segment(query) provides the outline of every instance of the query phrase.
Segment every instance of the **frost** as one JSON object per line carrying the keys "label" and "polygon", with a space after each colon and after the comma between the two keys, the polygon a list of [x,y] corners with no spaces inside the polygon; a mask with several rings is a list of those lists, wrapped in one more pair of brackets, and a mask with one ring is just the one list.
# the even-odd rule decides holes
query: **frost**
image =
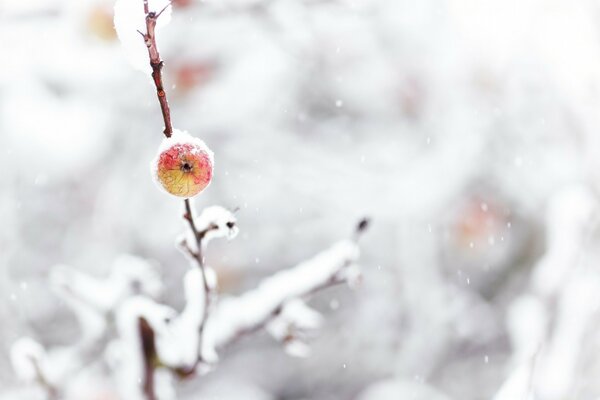
{"label": "frost", "polygon": [[[148,59],[148,51],[143,38],[139,32],[146,33],[146,26],[143,2],[142,0],[117,0],[114,9],[114,23],[117,34],[129,61],[133,67],[149,76],[152,71]],[[171,18],[171,9],[169,0],[148,0],[149,11],[158,13],[165,9],[157,20],[156,29],[157,32],[169,22]],[[156,36],[160,39],[160,34]]]}

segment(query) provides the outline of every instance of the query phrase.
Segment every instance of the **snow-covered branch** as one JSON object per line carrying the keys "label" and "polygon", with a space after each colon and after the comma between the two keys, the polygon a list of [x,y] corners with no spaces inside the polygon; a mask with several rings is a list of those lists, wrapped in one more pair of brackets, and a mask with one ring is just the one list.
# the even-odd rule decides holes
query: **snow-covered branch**
{"label": "snow-covered branch", "polygon": [[550,200],[546,215],[546,224],[548,228],[546,235],[547,251],[532,271],[531,292],[518,297],[510,307],[508,315],[508,326],[514,348],[513,359],[514,368],[494,398],[496,400],[528,399],[557,400],[568,396],[575,380],[577,364],[583,350],[581,344],[600,305],[600,275],[586,265],[587,247],[598,220],[598,211],[594,194],[586,186],[572,186],[559,192]]}
{"label": "snow-covered branch", "polygon": [[222,299],[207,326],[207,342],[212,344],[217,348],[224,346],[244,334],[255,331],[280,316],[285,319],[289,319],[292,324],[301,320],[306,311],[305,307],[298,307],[296,301],[323,288],[346,282],[353,285],[360,279],[360,272],[356,263],[359,255],[359,250],[355,241],[345,240],[337,243],[317,255],[311,259],[301,263],[292,269],[280,272],[264,280],[256,289],[237,297]]}

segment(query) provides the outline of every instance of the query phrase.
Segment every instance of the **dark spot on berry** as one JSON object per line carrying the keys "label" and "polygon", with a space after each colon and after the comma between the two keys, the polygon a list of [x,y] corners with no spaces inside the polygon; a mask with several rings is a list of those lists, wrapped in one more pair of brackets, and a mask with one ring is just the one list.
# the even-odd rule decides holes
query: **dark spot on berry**
{"label": "dark spot on berry", "polygon": [[190,172],[192,169],[193,168],[191,164],[187,162],[184,162],[181,166],[181,170],[185,172]]}

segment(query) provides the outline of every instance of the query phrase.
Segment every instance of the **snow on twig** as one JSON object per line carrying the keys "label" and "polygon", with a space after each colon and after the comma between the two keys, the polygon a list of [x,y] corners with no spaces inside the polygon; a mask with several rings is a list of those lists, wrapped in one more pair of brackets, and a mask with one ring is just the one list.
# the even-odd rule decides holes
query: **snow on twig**
{"label": "snow on twig", "polygon": [[240,336],[261,328],[275,317],[280,314],[288,302],[303,297],[321,289],[340,283],[346,282],[348,278],[354,276],[356,269],[356,261],[359,255],[359,250],[356,242],[349,240],[344,240],[335,244],[328,249],[288,270],[280,272],[266,279],[255,289],[238,297],[226,298],[222,299],[214,312],[213,318],[207,323],[207,342],[218,348],[230,343]]}

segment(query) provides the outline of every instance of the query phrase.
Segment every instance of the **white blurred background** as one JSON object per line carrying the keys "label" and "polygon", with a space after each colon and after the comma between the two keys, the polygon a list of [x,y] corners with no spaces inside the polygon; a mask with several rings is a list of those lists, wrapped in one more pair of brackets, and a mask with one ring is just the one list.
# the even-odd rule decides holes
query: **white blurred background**
{"label": "white blurred background", "polygon": [[[178,398],[233,400],[518,400],[596,400],[600,398],[600,232],[598,227],[600,170],[600,0],[173,0],[173,21],[158,36],[174,125],[204,139],[216,154],[213,184],[195,201],[198,207],[216,204],[236,208],[241,235],[234,241],[214,245],[206,256],[218,274],[222,293],[239,293],[255,286],[261,278],[298,263],[350,233],[360,216],[372,216],[372,226],[361,242],[364,279],[359,289],[335,288],[315,295],[309,303],[327,317],[307,359],[290,358],[265,333],[249,336],[225,351],[215,372],[178,385]],[[18,380],[8,360],[12,343],[27,335],[48,347],[70,345],[80,334],[74,315],[49,287],[48,271],[54,264],[66,264],[98,277],[106,275],[119,255],[130,253],[153,261],[166,288],[161,300],[175,307],[182,306],[181,278],[188,265],[173,243],[182,226],[180,202],[156,190],[148,166],[161,140],[162,119],[150,80],[131,67],[113,29],[111,0],[0,0],[0,399],[43,399],[44,393]],[[107,366],[96,368],[79,400],[116,400]]]}

